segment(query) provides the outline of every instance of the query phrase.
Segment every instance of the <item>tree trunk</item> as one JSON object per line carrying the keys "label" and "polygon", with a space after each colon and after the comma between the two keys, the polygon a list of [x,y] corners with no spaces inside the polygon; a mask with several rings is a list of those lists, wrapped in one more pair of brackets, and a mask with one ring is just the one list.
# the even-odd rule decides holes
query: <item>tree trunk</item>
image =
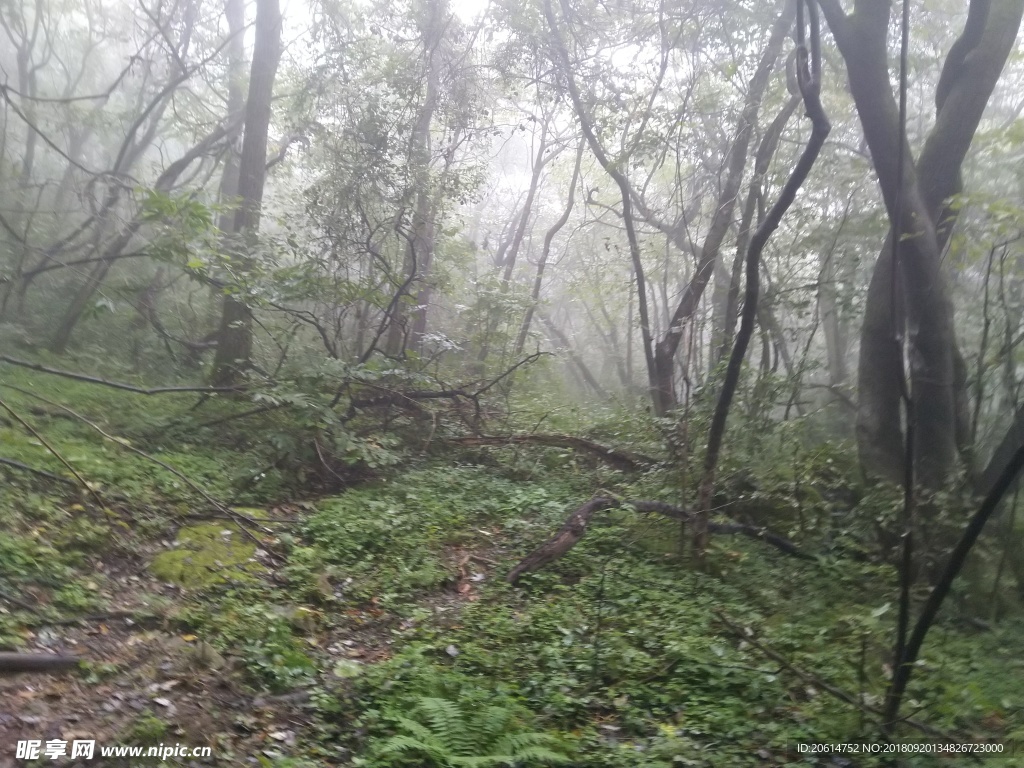
{"label": "tree trunk", "polygon": [[[670,318],[666,332],[658,342],[654,352],[654,382],[653,401],[656,414],[664,415],[678,405],[674,374],[676,355],[683,336],[684,326],[696,311],[719,258],[722,244],[733,223],[733,214],[746,167],[750,142],[756,126],[762,100],[780,55],[794,16],[793,3],[785,2],[772,28],[769,40],[749,85],[743,109],[725,163],[725,180],[715,204],[715,210],[701,249],[695,272]],[[672,239],[682,251],[685,231],[678,231]]]}
{"label": "tree trunk", "polygon": [[[797,23],[797,74],[800,91],[812,129],[807,144],[775,202],[751,238],[745,258],[746,287],[739,331],[730,356],[710,427],[699,490],[699,509],[693,524],[693,547],[697,567],[703,567],[709,536],[709,520],[718,459],[725,432],[727,419],[733,397],[737,387],[747,347],[754,331],[760,290],[760,263],[762,251],[795,198],[814,164],[831,128],[820,101],[821,66],[817,12],[812,0],[798,0]],[[810,52],[805,46],[803,6],[805,1],[811,18]]]}
{"label": "tree trunk", "polygon": [[[238,194],[240,205],[234,216],[231,233],[237,235],[236,244],[243,251],[239,263],[243,272],[251,267],[257,239],[266,171],[268,135],[271,116],[271,103],[275,79],[281,53],[280,43],[282,23],[279,0],[257,0],[255,39],[246,107],[242,149],[239,165]],[[250,309],[243,299],[228,295],[224,300],[211,381],[216,386],[231,386],[237,383],[242,373],[250,363],[252,348],[252,318]]]}
{"label": "tree trunk", "polygon": [[[411,309],[406,301],[400,301],[396,306],[387,337],[386,350],[389,355],[397,356],[403,353],[407,344],[416,352],[422,351],[423,338],[427,328],[427,310],[432,297],[433,287],[429,281],[435,246],[436,201],[430,175],[431,153],[431,127],[440,98],[443,61],[441,47],[448,16],[447,0],[428,0],[420,7],[417,25],[423,46],[424,66],[424,95],[411,136],[409,158],[412,175],[414,202],[411,229],[405,260],[405,273],[407,277],[419,282],[415,304]],[[411,290],[411,281],[406,289]]]}
{"label": "tree trunk", "polygon": [[897,481],[903,476],[903,433],[899,418],[903,359],[899,338],[906,328],[910,362],[910,381],[916,425],[915,471],[924,488],[941,488],[954,474],[958,449],[963,443],[965,413],[965,368],[956,345],[952,302],[941,267],[941,256],[956,215],[945,206],[949,197],[960,190],[960,167],[1019,30],[1024,0],[972,0],[963,32],[949,51],[936,92],[937,119],[915,167],[908,147],[904,147],[903,189],[897,189],[898,113],[889,78],[887,41],[890,11],[889,0],[859,2],[853,15],[844,14],[838,0],[822,0],[821,5],[847,67],[850,86],[891,220],[898,196],[906,214],[901,243],[901,268],[894,288],[891,232],[881,252],[870,283],[861,338],[857,432],[862,466],[868,476]]}
{"label": "tree trunk", "polygon": [[553,240],[556,235],[567,223],[575,202],[575,194],[580,172],[581,164],[585,143],[580,140],[577,150],[574,168],[568,192],[566,205],[561,216],[547,231],[544,238],[542,253],[538,263],[529,305],[526,310],[514,348],[513,358],[518,359],[523,351],[543,285],[543,279]]}
{"label": "tree trunk", "polygon": [[[558,153],[548,153],[549,146],[547,136],[549,124],[546,119],[541,129],[537,151],[534,159],[530,182],[525,202],[507,253],[504,259],[500,290],[501,296],[506,296],[509,291],[519,251],[525,236],[533,210],[534,203],[541,184],[541,178],[544,168]],[[478,362],[484,364],[490,352],[492,338],[497,330],[505,311],[505,307],[497,306],[491,308],[478,356]],[[539,272],[543,273],[543,268],[539,268]]]}

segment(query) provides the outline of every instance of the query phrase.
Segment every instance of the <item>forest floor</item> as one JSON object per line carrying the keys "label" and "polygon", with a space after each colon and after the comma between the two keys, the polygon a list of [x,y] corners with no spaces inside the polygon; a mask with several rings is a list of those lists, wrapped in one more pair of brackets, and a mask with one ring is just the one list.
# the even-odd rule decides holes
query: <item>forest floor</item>
{"label": "forest floor", "polygon": [[[673,475],[663,469],[630,476],[563,448],[484,448],[430,456],[401,455],[348,489],[306,498],[295,488],[247,486],[246,478],[260,477],[262,458],[244,432],[194,427],[243,405],[215,403],[196,416],[194,395],[147,398],[86,385],[5,372],[0,398],[36,431],[30,432],[15,418],[0,418],[2,457],[67,478],[66,460],[90,486],[89,490],[8,466],[0,492],[0,649],[77,654],[85,663],[71,675],[0,677],[0,766],[55,764],[14,759],[20,740],[92,740],[99,747],[173,745],[211,748],[211,758],[168,756],[167,765],[384,766],[506,765],[567,764],[586,768],[791,765],[872,766],[884,761],[862,754],[832,759],[808,756],[799,744],[879,742],[875,715],[887,682],[895,581],[890,567],[829,556],[806,563],[749,540],[716,538],[707,573],[695,573],[679,555],[679,523],[609,510],[565,557],[511,587],[503,577],[560,525],[570,510],[602,488],[633,498],[673,499]],[[1024,744],[1024,621],[1007,618],[984,629],[951,607],[930,639],[910,690],[906,712],[930,734],[905,725],[900,738],[934,744],[939,736],[991,744]],[[76,765],[137,765],[161,762],[97,756]],[[809,525],[815,510],[801,507],[801,526]],[[995,765],[1024,765],[1022,752]],[[939,764],[970,765],[962,756]],[[184,438],[172,431],[187,418]]]}

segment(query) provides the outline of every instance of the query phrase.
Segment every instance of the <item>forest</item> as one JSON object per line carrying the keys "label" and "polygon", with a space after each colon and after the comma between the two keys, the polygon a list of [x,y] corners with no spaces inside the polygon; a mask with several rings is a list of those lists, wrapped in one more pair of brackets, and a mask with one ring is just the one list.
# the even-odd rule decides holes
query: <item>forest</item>
{"label": "forest", "polygon": [[1024,765],[1024,511],[1018,512],[1024,451],[1024,0],[0,0],[0,766],[112,765],[416,768],[689,768]]}

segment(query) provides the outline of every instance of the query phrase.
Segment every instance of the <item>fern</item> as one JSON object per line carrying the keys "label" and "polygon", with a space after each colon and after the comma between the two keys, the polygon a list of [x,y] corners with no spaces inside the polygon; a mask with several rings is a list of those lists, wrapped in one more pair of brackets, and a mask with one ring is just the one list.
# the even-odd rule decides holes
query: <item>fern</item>
{"label": "fern", "polygon": [[428,761],[422,765],[437,768],[525,768],[529,766],[565,764],[568,760],[558,739],[550,734],[523,731],[518,709],[491,705],[473,717],[455,701],[438,697],[418,697],[411,708],[412,716],[394,715],[393,719],[400,733],[378,743],[370,752],[378,766],[394,765],[394,760],[413,757]]}
{"label": "fern", "polygon": [[419,698],[415,711],[421,712],[431,730],[453,755],[463,756],[472,755],[477,752],[478,745],[462,711],[457,703],[447,699],[432,697]]}
{"label": "fern", "polygon": [[498,706],[490,706],[483,711],[474,724],[481,738],[490,742],[510,732],[516,724],[515,712],[510,708]]}

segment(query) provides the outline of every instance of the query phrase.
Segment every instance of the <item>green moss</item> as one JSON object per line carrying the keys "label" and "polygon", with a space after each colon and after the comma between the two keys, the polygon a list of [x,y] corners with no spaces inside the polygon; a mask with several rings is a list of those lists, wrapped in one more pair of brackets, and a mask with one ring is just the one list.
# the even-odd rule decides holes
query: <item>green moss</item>
{"label": "green moss", "polygon": [[255,544],[246,538],[238,526],[230,523],[205,523],[182,528],[179,532],[175,548],[156,556],[150,566],[151,572],[159,579],[172,582],[188,588],[200,589],[231,581],[251,581],[265,569],[253,559],[256,549]]}

